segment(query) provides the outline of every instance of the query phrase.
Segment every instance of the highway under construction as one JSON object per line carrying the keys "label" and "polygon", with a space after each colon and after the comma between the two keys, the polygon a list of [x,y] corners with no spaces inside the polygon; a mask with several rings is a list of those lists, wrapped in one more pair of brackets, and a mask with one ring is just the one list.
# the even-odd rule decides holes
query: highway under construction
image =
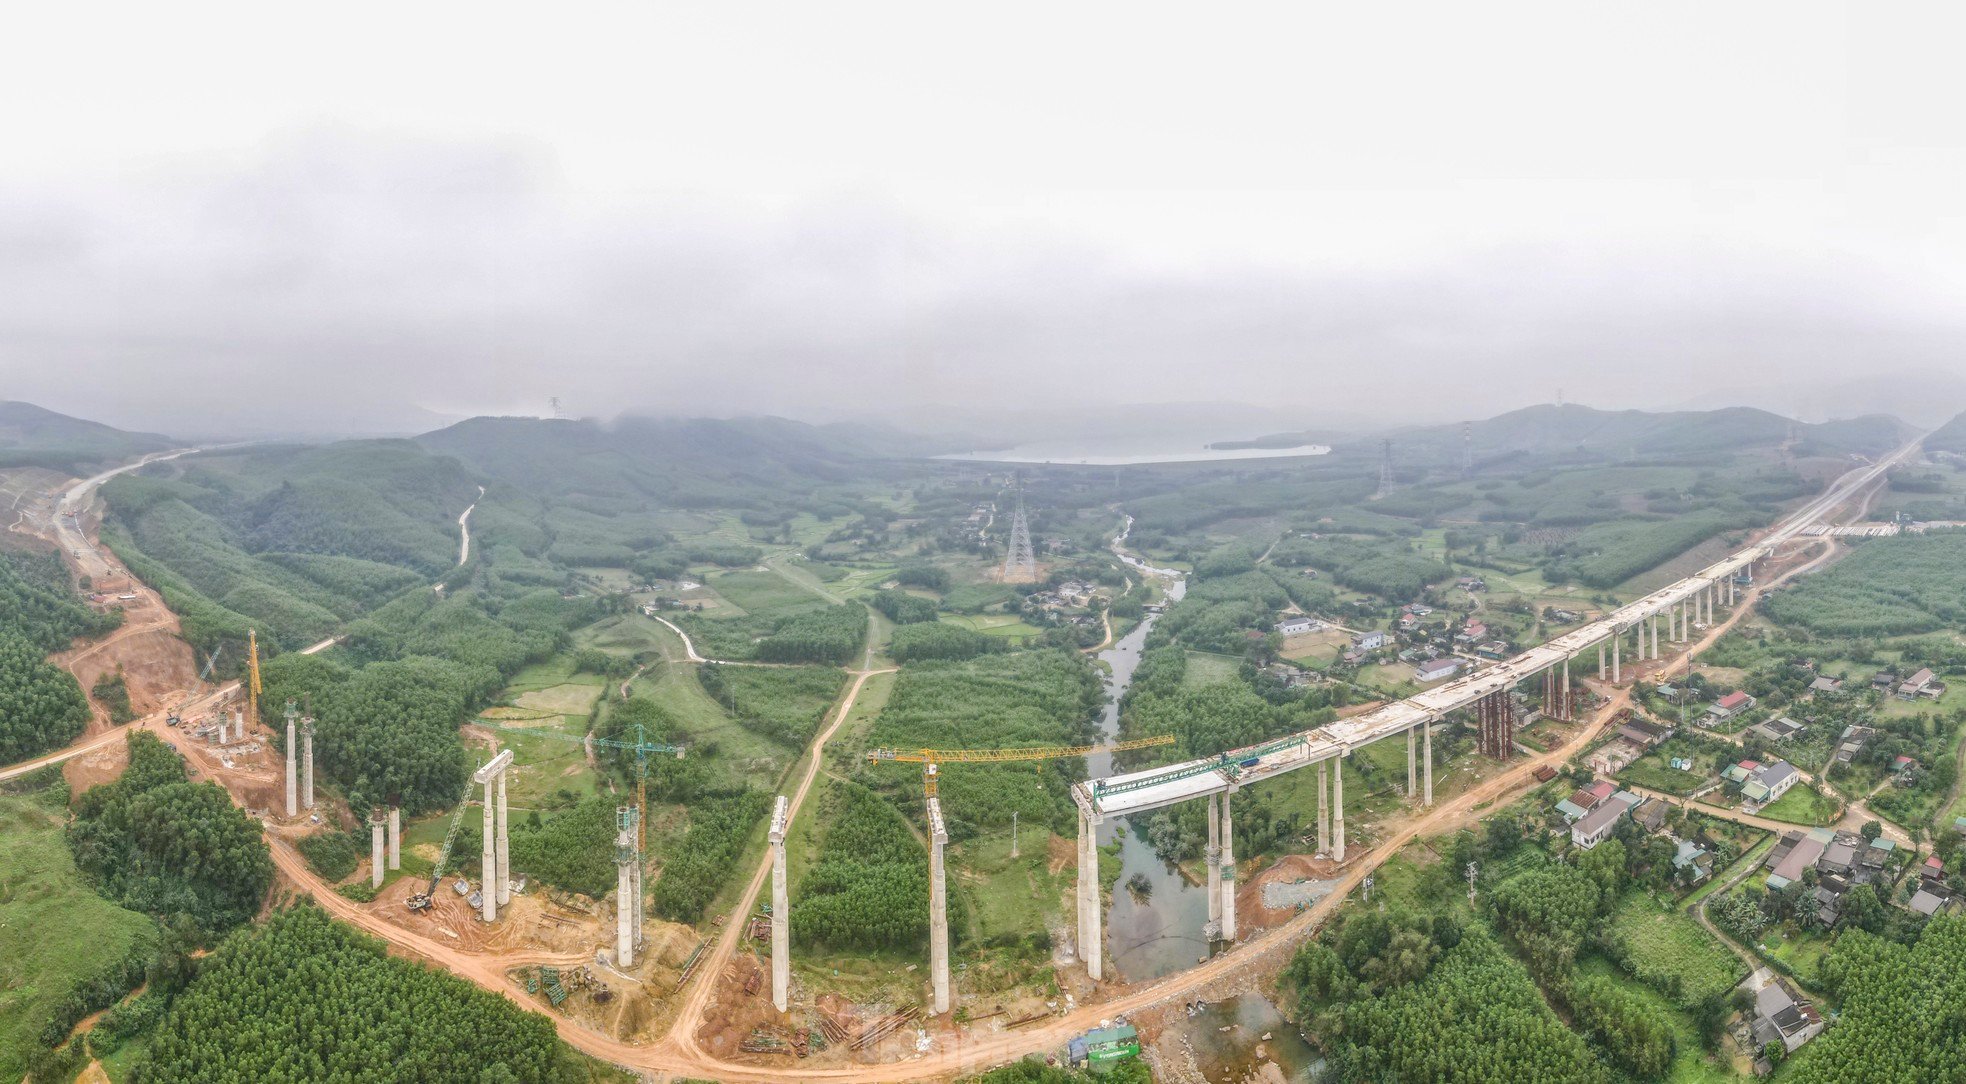
{"label": "highway under construction", "polygon": [[[556,1012],[554,1020],[565,1041],[597,1057],[665,1079],[704,1077],[729,1081],[888,1081],[946,1078],[1062,1046],[1064,1039],[1106,1019],[1183,997],[1274,957],[1329,916],[1350,888],[1408,839],[1454,830],[1467,822],[1471,809],[1527,785],[1532,769],[1564,761],[1582,749],[1627,698],[1628,661],[1658,660],[1665,644],[1682,644],[1688,654],[1719,636],[1771,582],[1767,573],[1789,544],[1834,545],[1804,532],[1876,483],[1914,444],[1837,480],[1829,489],[1742,550],[1550,641],[1433,689],[1326,726],[1213,756],[1088,780],[1072,788],[1079,813],[1077,946],[1096,997],[1019,1030],[964,1026],[949,1018],[959,994],[946,952],[946,914],[937,914],[944,946],[931,957],[933,1044],[911,1060],[892,1062],[735,1060],[706,1050],[698,1033],[726,995],[717,981],[747,935],[744,921],[732,921],[703,948],[694,978],[675,993],[674,1013],[659,1041],[625,1042]],[[1098,823],[1190,801],[1208,802],[1209,935],[1228,947],[1190,970],[1147,984],[1120,984],[1104,976],[1096,835]],[[1307,767],[1320,773],[1318,841],[1345,869],[1339,890],[1284,925],[1243,940],[1236,915],[1233,801],[1238,792]],[[538,950],[491,953],[444,941],[433,925],[415,926],[379,909],[403,910],[401,901],[354,902],[317,875],[300,857],[290,833],[273,832],[273,853],[281,874],[335,915],[493,991],[537,1008],[513,977],[517,962],[571,962],[579,956]],[[1513,695],[1520,685],[1539,682],[1550,710],[1575,718],[1577,684],[1592,683],[1600,706],[1573,739],[1546,753],[1522,758],[1462,795],[1457,808],[1433,807],[1432,731],[1471,711],[1486,753],[1512,759]],[[777,1012],[794,1011],[785,844],[821,768],[824,751],[876,669],[857,669],[772,809],[765,855],[731,908],[739,920],[752,913],[770,882],[771,1003]],[[1329,769],[1368,744],[1405,736],[1412,816],[1367,852],[1346,853],[1343,775]],[[472,779],[485,792],[481,921],[495,923],[512,896],[505,846],[504,774],[514,763],[509,748],[486,762]],[[931,790],[926,831],[938,888],[943,841],[931,785],[943,762],[1085,754],[1076,750],[916,750],[875,753],[873,759],[921,764]],[[310,727],[288,715],[287,819],[306,815],[312,799]],[[396,865],[401,830],[386,810],[374,822],[375,868]],[[640,944],[639,916],[623,915],[614,936],[615,961],[626,966]],[[241,692],[253,693],[250,676],[186,704],[184,710],[219,711]],[[619,823],[624,870],[639,863],[638,810]],[[0,773],[4,779],[102,746],[96,739]],[[945,890],[933,893],[931,908],[946,909]],[[639,898],[639,870],[623,892]],[[178,730],[166,736],[183,748],[191,737]]]}

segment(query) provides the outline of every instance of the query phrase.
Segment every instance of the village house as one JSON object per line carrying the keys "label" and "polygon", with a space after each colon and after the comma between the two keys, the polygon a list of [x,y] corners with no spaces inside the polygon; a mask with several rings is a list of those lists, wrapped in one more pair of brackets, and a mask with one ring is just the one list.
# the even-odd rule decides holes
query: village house
{"label": "village house", "polygon": [[1474,654],[1486,658],[1498,660],[1505,657],[1510,653],[1507,643],[1497,640],[1492,640],[1477,644],[1473,650]]}
{"label": "village house", "polygon": [[1786,832],[1764,862],[1764,867],[1772,870],[1765,883],[1770,890],[1777,890],[1801,880],[1805,872],[1814,867],[1836,835],[1827,828],[1816,828],[1805,832]]}
{"label": "village house", "polygon": [[1736,691],[1721,698],[1709,707],[1708,713],[1719,719],[1726,719],[1754,706],[1756,699],[1743,691]]}
{"label": "village house", "polygon": [[1935,886],[1927,884],[1914,893],[1908,905],[1913,912],[1930,918],[1943,910],[1948,910],[1953,901],[1949,895],[1935,890]]}
{"label": "village house", "polygon": [[1668,803],[1658,798],[1648,798],[1639,804],[1633,811],[1633,818],[1647,833],[1656,833],[1663,828],[1668,817],[1670,808]]}
{"label": "village house", "polygon": [[1776,716],[1749,727],[1749,732],[1762,736],[1768,740],[1778,742],[1790,740],[1804,732],[1805,726],[1786,716]]}
{"label": "village house", "polygon": [[[1896,692],[1898,699],[1908,701],[1914,700],[1925,694],[1935,681],[1935,674],[1928,668],[1922,668],[1898,685]],[[1943,693],[1943,686],[1939,691]]]}
{"label": "village house", "polygon": [[1276,623],[1275,630],[1280,634],[1286,636],[1299,635],[1319,631],[1324,627],[1323,623],[1317,619],[1309,616],[1293,616]]}
{"label": "village house", "polygon": [[1846,727],[1839,739],[1839,743],[1834,757],[1835,763],[1848,764],[1857,756],[1875,734],[1874,728],[1854,724]]}
{"label": "village house", "polygon": [[1454,676],[1462,667],[1464,660],[1451,656],[1427,660],[1419,664],[1415,673],[1416,680],[1423,683],[1437,681]]}
{"label": "village house", "polygon": [[1780,1042],[1785,1052],[1793,1052],[1823,1030],[1823,1020],[1810,1001],[1800,998],[1784,978],[1770,975],[1769,982],[1757,992],[1751,1029],[1756,1045],[1762,1048],[1772,1043]]}
{"label": "village house", "polygon": [[1698,884],[1710,877],[1713,871],[1713,852],[1688,840],[1680,840],[1673,861],[1676,873],[1687,885]]}
{"label": "village house", "polygon": [[1742,784],[1744,808],[1751,803],[1757,810],[1774,802],[1795,785],[1800,777],[1796,768],[1785,760],[1778,761],[1755,769]]}
{"label": "village house", "polygon": [[1354,642],[1354,648],[1360,651],[1371,651],[1385,646],[1388,640],[1388,634],[1380,629],[1361,633]]}
{"label": "village house", "polygon": [[1486,586],[1484,581],[1480,577],[1464,576],[1456,580],[1457,587],[1466,591],[1474,591],[1485,590]]}
{"label": "village house", "polygon": [[1640,801],[1639,796],[1618,790],[1571,827],[1572,843],[1583,850],[1593,848],[1611,835],[1618,820]]}
{"label": "village house", "polygon": [[1569,820],[1574,821],[1582,818],[1609,798],[1617,789],[1614,783],[1607,780],[1598,780],[1587,786],[1576,791],[1568,798],[1558,802],[1555,808]]}
{"label": "village house", "polygon": [[1661,743],[1670,738],[1675,732],[1673,728],[1634,715],[1626,721],[1619,731],[1620,737],[1633,742],[1643,748],[1648,748]]}
{"label": "village house", "polygon": [[1455,635],[1454,640],[1459,643],[1476,643],[1486,638],[1488,634],[1487,626],[1482,622],[1475,620],[1469,620],[1463,626],[1460,632]]}
{"label": "village house", "polygon": [[1819,676],[1812,681],[1809,687],[1810,693],[1823,694],[1840,694],[1843,687],[1843,680],[1824,676]]}

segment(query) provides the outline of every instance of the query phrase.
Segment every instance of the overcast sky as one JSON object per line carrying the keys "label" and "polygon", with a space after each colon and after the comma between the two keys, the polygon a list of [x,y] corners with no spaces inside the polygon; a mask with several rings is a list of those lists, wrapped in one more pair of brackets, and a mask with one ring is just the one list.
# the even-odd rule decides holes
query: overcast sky
{"label": "overcast sky", "polygon": [[1926,419],[1966,405],[1966,142],[1961,12],[1953,5],[1451,3],[1161,7],[1139,4],[633,4],[39,5],[10,13],[0,67],[0,394],[128,426],[200,435],[234,426],[413,428],[435,414],[543,411],[550,395],[580,415],[636,411],[937,418],[1040,406],[1068,417],[1122,402],[1248,403],[1305,423],[1370,415],[1449,420],[1555,398],[1624,408],[1748,402],[1810,417],[1892,407]]}

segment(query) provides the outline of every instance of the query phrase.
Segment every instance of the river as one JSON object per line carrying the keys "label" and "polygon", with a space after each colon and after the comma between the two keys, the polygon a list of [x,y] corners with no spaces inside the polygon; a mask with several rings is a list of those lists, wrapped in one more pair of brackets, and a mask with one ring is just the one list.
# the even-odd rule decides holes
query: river
{"label": "river", "polygon": [[[1207,892],[1160,858],[1145,838],[1145,816],[1136,827],[1131,818],[1117,818],[1099,826],[1099,842],[1104,846],[1119,837],[1122,868],[1103,924],[1108,972],[1127,982],[1147,981],[1194,966],[1212,950],[1201,934],[1208,917]],[[1252,992],[1207,1007],[1172,1025],[1207,1080],[1265,1079],[1256,1071],[1271,1061],[1289,1084],[1305,1084],[1322,1077],[1324,1066],[1318,1053],[1263,995]],[[1119,699],[1129,687],[1140,660],[1142,648],[1158,616],[1149,613],[1139,626],[1097,657],[1111,668],[1106,685],[1109,699],[1100,723],[1101,742],[1119,741]],[[1161,580],[1169,604],[1185,595],[1185,575],[1177,570],[1156,568],[1123,550],[1133,519],[1128,515],[1125,527],[1113,541],[1112,551],[1135,572]],[[1085,758],[1090,779],[1112,774],[1112,754],[1104,753]],[[1144,878],[1148,891],[1137,894],[1127,886],[1137,876]]]}
{"label": "river", "polygon": [[[1209,946],[1201,933],[1209,915],[1205,887],[1190,883],[1177,869],[1161,859],[1145,838],[1146,816],[1136,822],[1131,818],[1116,818],[1103,823],[1098,830],[1102,846],[1120,838],[1122,869],[1104,925],[1109,966],[1125,981],[1149,980],[1187,968],[1208,954]],[[1119,701],[1129,687],[1144,644],[1158,616],[1150,613],[1135,629],[1098,656],[1111,669],[1106,683],[1109,700],[1099,725],[1101,742],[1119,741]],[[1113,551],[1134,571],[1161,580],[1168,603],[1180,600],[1185,594],[1185,575],[1177,570],[1155,568],[1122,549],[1133,521],[1130,515],[1122,532],[1113,541]],[[1088,777],[1097,778],[1112,774],[1112,755],[1104,753],[1087,756]],[[1137,877],[1144,879],[1147,891],[1137,894],[1127,886]]]}

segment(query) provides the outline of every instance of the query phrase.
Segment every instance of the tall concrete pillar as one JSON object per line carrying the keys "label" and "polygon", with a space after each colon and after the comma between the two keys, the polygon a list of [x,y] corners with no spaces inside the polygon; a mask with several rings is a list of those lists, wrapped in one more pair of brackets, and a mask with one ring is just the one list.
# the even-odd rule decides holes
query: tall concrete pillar
{"label": "tall concrete pillar", "polygon": [[1333,760],[1333,859],[1341,863],[1345,860],[1346,848],[1343,792],[1343,752]]}
{"label": "tall concrete pillar", "polygon": [[497,838],[495,854],[498,904],[502,907],[510,903],[509,830],[506,784],[506,771],[502,770],[496,776],[496,803]]}
{"label": "tall concrete pillar", "polygon": [[1654,611],[1650,619],[1651,653],[1651,658],[1655,661],[1661,657],[1659,634],[1659,612]]}
{"label": "tall concrete pillar", "polygon": [[481,919],[488,923],[496,920],[498,901],[495,887],[497,879],[496,846],[496,808],[493,782],[491,778],[484,779],[481,869]]}
{"label": "tall concrete pillar", "polygon": [[1574,706],[1572,702],[1574,694],[1574,687],[1571,683],[1570,666],[1571,658],[1566,656],[1563,663],[1561,695],[1562,707],[1566,721],[1575,718]]}
{"label": "tall concrete pillar", "polygon": [[1329,802],[1328,761],[1320,761],[1317,766],[1318,801],[1317,806],[1317,848],[1319,854],[1328,854],[1330,849],[1330,817]]}
{"label": "tall concrete pillar", "polygon": [[1218,795],[1212,793],[1206,796],[1206,817],[1207,823],[1205,857],[1206,871],[1206,890],[1208,897],[1208,924],[1219,934],[1222,915],[1221,902],[1221,827]]}
{"label": "tall concrete pillar", "polygon": [[1433,803],[1433,764],[1431,738],[1433,716],[1428,716],[1424,724],[1423,744],[1424,790],[1424,804],[1430,807]]}
{"label": "tall concrete pillar", "polygon": [[401,833],[401,814],[399,805],[391,804],[388,809],[387,818],[387,846],[388,868],[392,870],[400,869]]}
{"label": "tall concrete pillar", "polygon": [[484,814],[481,865],[481,918],[486,922],[496,921],[498,906],[509,901],[509,887],[501,874],[506,863],[505,834],[506,823],[503,794],[503,775],[513,760],[513,752],[506,748],[473,773],[472,783],[483,787]]}
{"label": "tall concrete pillar", "polygon": [[1601,641],[1597,647],[1598,660],[1597,667],[1597,675],[1599,681],[1603,681],[1607,678],[1606,659],[1606,650],[1604,645]]}
{"label": "tall concrete pillar", "polygon": [[379,813],[371,812],[369,817],[372,839],[372,888],[378,889],[383,885],[385,867],[384,850],[384,824]]}
{"label": "tall concrete pillar", "polygon": [[297,748],[296,718],[290,709],[286,716],[285,751],[285,809],[287,818],[294,818],[298,813]]}
{"label": "tall concrete pillar", "polygon": [[1712,597],[1710,588],[1701,590],[1700,599],[1700,604],[1704,619],[1703,623],[1709,626],[1713,625]]}
{"label": "tall concrete pillar", "polygon": [[1620,654],[1622,642],[1622,632],[1612,637],[1611,648],[1611,682],[1616,684],[1621,682]]}
{"label": "tall concrete pillar", "polygon": [[1406,732],[1407,756],[1407,781],[1405,793],[1409,801],[1415,796],[1417,788],[1417,727],[1409,727]]}
{"label": "tall concrete pillar", "polygon": [[314,728],[314,721],[310,716],[302,720],[301,742],[302,747],[301,801],[304,808],[311,809],[315,808],[314,789],[314,754],[313,750]]}
{"label": "tall concrete pillar", "polygon": [[931,840],[930,960],[934,1015],[946,1015],[950,1009],[950,983],[945,861],[945,852],[948,836],[938,798],[929,798],[927,802]]}
{"label": "tall concrete pillar", "polygon": [[637,863],[635,853],[635,834],[632,819],[633,813],[630,807],[617,807],[617,899],[616,966],[624,970],[633,967],[635,950],[634,917],[641,904],[634,886],[634,870]]}
{"label": "tall concrete pillar", "polygon": [[772,997],[775,1008],[781,1013],[787,1011],[789,1000],[789,911],[785,838],[788,818],[788,798],[781,794],[776,799],[769,836],[772,849],[772,914],[771,918],[772,950]]}
{"label": "tall concrete pillar", "polygon": [[1228,790],[1221,794],[1221,865],[1222,883],[1220,887],[1221,903],[1221,933],[1223,940],[1233,943],[1237,939],[1238,931],[1236,912],[1236,864],[1232,826],[1231,798],[1237,787],[1232,781]]}
{"label": "tall concrete pillar", "polygon": [[1099,876],[1096,831],[1099,822],[1082,808],[1080,813],[1078,852],[1079,868],[1078,875],[1079,937],[1080,953],[1086,964],[1089,977],[1098,982],[1103,975],[1102,950],[1102,902]]}

